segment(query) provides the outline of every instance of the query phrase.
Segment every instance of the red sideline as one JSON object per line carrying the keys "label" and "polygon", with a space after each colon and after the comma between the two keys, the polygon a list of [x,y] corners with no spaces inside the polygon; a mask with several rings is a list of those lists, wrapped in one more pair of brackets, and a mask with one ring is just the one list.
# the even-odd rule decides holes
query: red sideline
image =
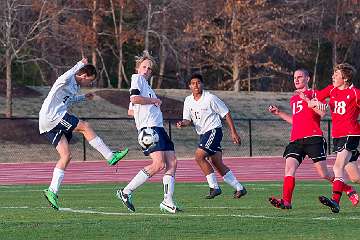
{"label": "red sideline", "polygon": [[[71,162],[65,174],[64,183],[70,184],[93,183],[118,182],[128,182],[135,176],[140,169],[150,163],[150,160],[122,160],[115,166],[107,166],[106,161],[76,162]],[[230,168],[238,179],[243,182],[250,181],[278,181],[283,179],[284,169],[284,159],[280,157],[250,157],[248,158],[228,158],[224,159],[225,164]],[[0,185],[35,184],[48,184],[50,183],[55,162],[48,163],[0,163]],[[202,182],[206,181],[195,161],[190,158],[185,160],[178,160],[178,167],[176,177],[176,182]],[[311,161],[306,159],[297,171],[296,179],[307,180],[320,180],[313,167]],[[162,174],[157,174],[149,180],[153,182],[159,182],[162,178]],[[332,157],[328,162],[330,169],[334,161]],[[220,182],[223,179],[219,178]]]}

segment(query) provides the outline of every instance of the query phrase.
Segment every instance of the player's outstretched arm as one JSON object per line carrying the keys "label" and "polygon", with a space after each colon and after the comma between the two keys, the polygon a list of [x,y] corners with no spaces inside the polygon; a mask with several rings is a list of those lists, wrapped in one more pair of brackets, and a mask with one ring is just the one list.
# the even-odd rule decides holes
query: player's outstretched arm
{"label": "player's outstretched arm", "polygon": [[234,144],[238,144],[241,145],[241,139],[236,130],[234,122],[230,113],[229,111],[225,116],[225,119],[230,130],[231,137],[233,141]]}
{"label": "player's outstretched arm", "polygon": [[274,115],[276,115],[280,117],[282,119],[291,124],[292,124],[292,116],[284,112],[280,111],[280,110],[277,106],[273,105],[270,105],[268,109],[268,111]]}

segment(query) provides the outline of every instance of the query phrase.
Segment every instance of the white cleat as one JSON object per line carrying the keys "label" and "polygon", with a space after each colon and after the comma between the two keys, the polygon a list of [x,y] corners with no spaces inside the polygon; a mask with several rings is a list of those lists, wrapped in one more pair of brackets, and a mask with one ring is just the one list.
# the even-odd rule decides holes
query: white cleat
{"label": "white cleat", "polygon": [[178,206],[172,204],[168,204],[168,203],[164,201],[160,203],[160,210],[166,212],[164,211],[171,213],[175,213],[181,211],[183,211],[177,207]]}

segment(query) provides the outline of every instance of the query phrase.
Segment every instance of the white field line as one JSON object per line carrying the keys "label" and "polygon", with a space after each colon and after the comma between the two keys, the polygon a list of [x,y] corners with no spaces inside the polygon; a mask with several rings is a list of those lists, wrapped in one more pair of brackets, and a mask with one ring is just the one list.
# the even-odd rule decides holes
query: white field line
{"label": "white field line", "polygon": [[[169,217],[176,217],[193,218],[216,217],[221,217],[246,218],[265,219],[288,220],[305,220],[326,221],[349,220],[360,220],[360,216],[353,216],[337,218],[335,217],[294,217],[270,216],[262,215],[240,214],[192,214],[180,213],[176,214],[156,213],[133,213],[111,212],[98,211],[92,210],[80,209],[64,208],[60,208],[59,211],[65,212],[85,214],[109,215],[122,216],[146,216]],[[35,208],[26,206],[12,207],[6,207],[4,206],[0,208],[1,209],[45,209],[45,207],[41,207]]]}

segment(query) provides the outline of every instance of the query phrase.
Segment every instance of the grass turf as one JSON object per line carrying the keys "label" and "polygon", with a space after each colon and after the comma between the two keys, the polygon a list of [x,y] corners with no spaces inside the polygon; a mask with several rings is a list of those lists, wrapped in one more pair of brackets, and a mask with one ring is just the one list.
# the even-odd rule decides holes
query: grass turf
{"label": "grass turf", "polygon": [[115,190],[122,184],[63,185],[60,195],[60,212],[48,207],[41,191],[46,187],[39,185],[13,186],[0,186],[0,239],[155,239],[330,239],[352,239],[359,237],[360,231],[358,225],[360,209],[352,207],[346,196],[343,196],[340,214],[334,214],[318,202],[317,197],[322,194],[329,196],[331,190],[330,185],[323,182],[302,182],[298,181],[295,191],[292,210],[282,210],[274,208],[268,203],[267,198],[273,194],[277,195],[281,193],[281,183],[269,182],[245,183],[249,194],[241,199],[232,199],[232,189],[226,185],[222,184],[223,194],[212,200],[206,200],[202,197],[207,194],[208,187],[204,184],[190,183],[177,183],[175,197],[184,211],[175,215],[161,213],[158,206],[162,200],[162,184],[148,183],[141,187],[134,195],[135,214],[129,212],[115,196]]}

